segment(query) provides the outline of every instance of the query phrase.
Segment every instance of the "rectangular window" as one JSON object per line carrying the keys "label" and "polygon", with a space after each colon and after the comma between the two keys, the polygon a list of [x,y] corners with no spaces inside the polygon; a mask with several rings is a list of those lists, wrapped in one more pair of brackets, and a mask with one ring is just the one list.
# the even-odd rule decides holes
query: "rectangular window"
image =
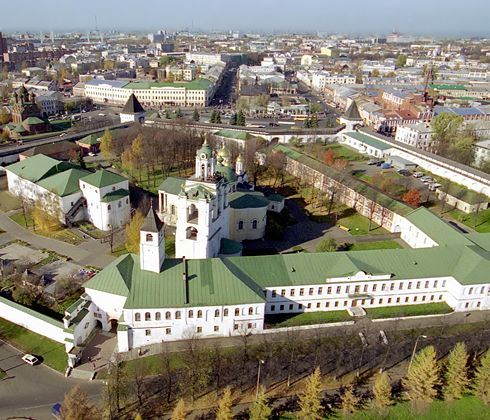
{"label": "rectangular window", "polygon": [[473,287],[470,287],[468,293],[470,296],[473,292]]}
{"label": "rectangular window", "polygon": [[304,288],[300,288],[300,294],[299,292],[300,296],[302,296],[304,295]]}
{"label": "rectangular window", "polygon": [[282,297],[286,296],[286,291],[287,290],[283,289],[281,291],[281,296],[284,296]]}
{"label": "rectangular window", "polygon": [[408,289],[411,289],[412,287],[412,282],[408,282]]}
{"label": "rectangular window", "polygon": [[385,290],[386,286],[387,285],[383,283],[381,289],[383,292]]}
{"label": "rectangular window", "polygon": [[395,283],[391,283],[390,285],[390,289],[392,292],[395,288]]}
{"label": "rectangular window", "polygon": [[396,303],[400,303],[400,297],[397,297],[396,299]]}
{"label": "rectangular window", "polygon": [[335,301],[334,306],[337,307],[339,306],[339,302],[337,301]]}
{"label": "rectangular window", "polygon": [[284,305],[280,305],[280,311],[283,311],[284,309]]}
{"label": "rectangular window", "polygon": [[438,284],[438,282],[436,279],[434,282],[434,286],[432,287],[436,288]]}
{"label": "rectangular window", "polygon": [[409,302],[409,297],[406,297],[405,300],[406,303]]}
{"label": "rectangular window", "polygon": [[308,303],[307,306],[308,309],[311,309],[311,303]]}
{"label": "rectangular window", "polygon": [[289,304],[289,310],[293,310],[293,304]]}
{"label": "rectangular window", "polygon": [[371,299],[370,302],[371,305],[375,304],[374,303],[374,299]]}
{"label": "rectangular window", "polygon": [[422,301],[425,301],[426,300],[426,296],[424,296],[426,295],[422,296]]}
{"label": "rectangular window", "polygon": [[295,289],[291,289],[290,292],[290,296],[295,296]]}
{"label": "rectangular window", "polygon": [[373,284],[372,289],[373,292],[375,292],[377,288],[377,285],[375,284]]}
{"label": "rectangular window", "polygon": [[383,303],[383,299],[381,299],[383,298],[379,299],[379,304],[382,304]]}
{"label": "rectangular window", "polygon": [[413,300],[415,302],[417,302],[418,297],[416,295]]}
{"label": "rectangular window", "polygon": [[312,288],[309,289],[309,294],[310,296],[314,294],[314,289]]}
{"label": "rectangular window", "polygon": [[469,306],[469,302],[466,302],[465,304],[465,308],[468,308]]}
{"label": "rectangular window", "polygon": [[430,298],[431,301],[433,301],[435,297],[434,295],[431,295]]}
{"label": "rectangular window", "polygon": [[198,326],[196,331],[198,332],[196,333],[202,333],[202,327],[200,326]]}
{"label": "rectangular window", "polygon": [[368,285],[366,285],[368,284],[364,285],[363,292],[366,293],[368,292]]}
{"label": "rectangular window", "polygon": [[320,308],[321,305],[319,301],[318,303],[317,301],[316,308]]}
{"label": "rectangular window", "polygon": [[403,290],[403,284],[401,281],[399,285],[399,290]]}
{"label": "rectangular window", "polygon": [[166,328],[166,335],[171,335],[171,328]]}
{"label": "rectangular window", "polygon": [[356,286],[355,287],[355,291],[353,292],[357,293],[355,294],[360,293],[360,286],[358,285]]}
{"label": "rectangular window", "polygon": [[214,326],[214,332],[218,332],[219,330],[219,326]]}
{"label": "rectangular window", "polygon": [[482,288],[481,286],[480,293],[480,294],[484,294],[485,286],[483,286]]}
{"label": "rectangular window", "polygon": [[338,286],[336,290],[336,293],[339,294],[341,293],[341,286]]}
{"label": "rectangular window", "polygon": [[350,287],[351,286],[346,286],[345,293],[349,293]]}
{"label": "rectangular window", "polygon": [[271,305],[271,312],[275,311],[275,305]]}
{"label": "rectangular window", "polygon": [[388,301],[386,301],[390,304],[392,302],[392,298],[388,298]]}
{"label": "rectangular window", "polygon": [[272,298],[275,298],[277,294],[276,291],[277,290],[272,290],[272,295],[271,293]]}
{"label": "rectangular window", "polygon": [[446,280],[443,280],[442,283],[442,287],[445,287],[446,285]]}
{"label": "rectangular window", "polygon": [[361,302],[362,305],[365,305],[365,299],[362,299]]}
{"label": "rectangular window", "polygon": [[480,308],[481,302],[477,302],[477,308]]}
{"label": "rectangular window", "polygon": [[425,288],[429,288],[429,281],[426,281],[425,284]]}
{"label": "rectangular window", "polygon": [[324,288],[320,287],[318,289],[318,294],[321,295],[322,295],[323,289]]}
{"label": "rectangular window", "polygon": [[344,301],[344,307],[347,307],[348,305],[348,301]]}
{"label": "rectangular window", "polygon": [[330,306],[330,302],[326,302],[325,305],[326,309],[327,308]]}
{"label": "rectangular window", "polygon": [[443,294],[439,295],[439,300],[443,300],[443,295],[441,295]]}
{"label": "rectangular window", "polygon": [[328,287],[327,290],[327,294],[331,294],[332,292],[332,287]]}
{"label": "rectangular window", "polygon": [[147,336],[151,336],[151,330],[147,329],[146,331],[145,329],[145,335]]}
{"label": "rectangular window", "polygon": [[298,304],[298,310],[300,310],[304,307],[303,306],[302,304]]}
{"label": "rectangular window", "polygon": [[420,281],[417,281],[416,285],[416,289],[420,289],[421,283]]}

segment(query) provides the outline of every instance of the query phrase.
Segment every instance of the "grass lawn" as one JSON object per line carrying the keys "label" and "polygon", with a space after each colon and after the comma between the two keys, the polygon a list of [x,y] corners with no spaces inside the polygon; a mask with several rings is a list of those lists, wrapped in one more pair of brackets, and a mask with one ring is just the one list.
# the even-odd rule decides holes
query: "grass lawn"
{"label": "grass lawn", "polygon": [[325,146],[325,150],[331,150],[335,153],[335,158],[345,159],[349,161],[365,161],[370,158],[359,153],[354,150],[342,145],[336,143],[334,144],[329,144]]}
{"label": "grass lawn", "polygon": [[351,251],[371,250],[378,249],[400,249],[403,247],[399,243],[393,240],[385,240],[383,241],[376,241],[370,242],[356,243],[352,244],[348,251]]}
{"label": "grass lawn", "polygon": [[7,191],[0,191],[0,211],[2,212],[6,212],[20,208],[20,201],[15,197]]}
{"label": "grass lawn", "polygon": [[287,315],[283,314],[279,315],[266,315],[265,322],[269,328],[281,328],[297,326],[330,323],[349,321],[353,320],[346,310],[339,310],[337,311],[327,311],[307,312],[299,314],[291,314]]}
{"label": "grass lawn", "polygon": [[342,217],[338,219],[337,224],[339,226],[343,226],[349,228],[349,233],[353,235],[381,234],[386,234],[387,231],[372,221],[371,230],[369,230],[369,219],[366,217],[358,213],[354,213],[347,216]]}
{"label": "grass lawn", "polygon": [[22,212],[20,212],[10,216],[11,221],[12,220],[21,226],[28,229],[32,232],[38,235],[54,239],[65,242],[70,244],[77,245],[83,242],[83,238],[69,229],[62,229],[54,231],[42,231],[38,229],[34,231],[32,228],[33,224],[33,220],[30,213],[26,213],[25,219]]}
{"label": "grass lawn", "polygon": [[83,223],[79,225],[79,229],[83,232],[92,237],[97,239],[101,239],[104,238],[110,234],[110,232],[100,230],[95,227],[90,223]]}
{"label": "grass lawn", "polygon": [[472,396],[468,396],[459,400],[455,400],[450,402],[446,401],[436,400],[425,409],[419,412],[414,412],[409,402],[399,403],[391,407],[387,408],[385,413],[381,414],[379,409],[375,410],[371,410],[361,411],[350,417],[351,419],[360,420],[377,420],[381,419],[400,420],[431,420],[435,419],[468,420],[478,420],[490,418],[490,407],[477,398]]}
{"label": "grass lawn", "polygon": [[477,216],[475,213],[470,214],[466,214],[458,210],[453,210],[449,212],[452,217],[456,220],[461,222],[480,233],[490,233],[490,208],[479,212]]}
{"label": "grass lawn", "polygon": [[44,363],[58,371],[64,373],[67,366],[67,357],[64,345],[56,342],[50,339],[29,331],[24,328],[0,318],[0,338],[4,340],[20,350],[37,356],[42,357]]}
{"label": "grass lawn", "polygon": [[453,312],[452,308],[444,302],[436,302],[438,303],[433,303],[409,305],[394,306],[390,307],[372,308],[366,310],[368,319],[375,319],[401,317],[425,315],[444,314]]}

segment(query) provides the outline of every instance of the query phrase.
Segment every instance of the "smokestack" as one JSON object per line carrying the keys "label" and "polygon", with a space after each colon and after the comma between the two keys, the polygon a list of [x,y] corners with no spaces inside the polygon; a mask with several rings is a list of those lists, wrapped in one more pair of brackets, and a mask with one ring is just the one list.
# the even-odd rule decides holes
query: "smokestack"
{"label": "smokestack", "polygon": [[187,262],[185,258],[185,256],[183,256],[183,261],[182,259],[183,265],[183,270],[184,268],[183,277],[185,292],[185,304],[189,304],[189,292],[188,281],[187,266]]}

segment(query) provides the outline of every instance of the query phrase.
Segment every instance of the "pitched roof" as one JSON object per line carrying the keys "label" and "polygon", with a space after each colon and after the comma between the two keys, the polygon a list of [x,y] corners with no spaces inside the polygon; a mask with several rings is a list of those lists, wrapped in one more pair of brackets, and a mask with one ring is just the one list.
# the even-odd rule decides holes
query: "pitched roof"
{"label": "pitched roof", "polygon": [[100,142],[99,138],[100,137],[95,134],[91,134],[79,140],[77,140],[77,143],[88,145],[94,145],[99,143]]}
{"label": "pitched roof", "polygon": [[182,188],[182,185],[185,184],[185,178],[173,177],[167,177],[160,185],[158,188],[159,191],[163,191],[170,194],[177,195],[179,194]]}
{"label": "pitched roof", "polygon": [[157,215],[152,206],[149,210],[140,229],[142,231],[150,232],[154,232],[156,233],[160,232],[163,225],[163,223]]}
{"label": "pitched roof", "polygon": [[101,201],[107,203],[119,200],[125,197],[129,196],[129,191],[125,189],[117,189],[117,190],[109,192],[110,193],[105,194]]}
{"label": "pitched roof", "polygon": [[65,152],[69,152],[73,150],[77,150],[80,148],[75,144],[65,140],[59,142],[47,144],[37,146],[20,153],[24,156],[33,156],[39,154],[43,154],[48,156]]}
{"label": "pitched roof", "polygon": [[42,179],[68,169],[73,168],[73,165],[63,162],[57,160],[42,154],[38,154],[13,164],[6,167],[6,170],[11,172],[24,179],[26,179],[32,182],[36,182]]}
{"label": "pitched roof", "polygon": [[90,173],[84,170],[78,169],[70,169],[63,172],[58,173],[49,177],[45,178],[38,182],[38,185],[62,197],[76,193],[80,190],[79,180]]}
{"label": "pitched roof", "polygon": [[342,116],[346,119],[351,120],[362,120],[357,106],[356,101],[353,101],[347,110],[344,116]]}
{"label": "pitched roof", "polygon": [[31,125],[44,124],[45,122],[39,118],[37,117],[28,117],[22,122],[25,124]]}
{"label": "pitched roof", "polygon": [[134,94],[131,94],[126,103],[121,113],[126,114],[135,114],[145,112],[145,110],[137,98]]}
{"label": "pitched roof", "polygon": [[352,132],[345,133],[345,135],[359,141],[379,150],[387,150],[392,148],[394,147],[382,141],[365,134],[357,131],[354,131]]}
{"label": "pitched roof", "polygon": [[100,188],[119,183],[127,180],[127,179],[113,172],[102,169],[83,178],[82,177],[82,181],[94,186]]}
{"label": "pitched roof", "polygon": [[269,204],[269,200],[260,193],[240,192],[235,192],[229,195],[229,204],[231,208],[237,209],[258,208],[267,207]]}

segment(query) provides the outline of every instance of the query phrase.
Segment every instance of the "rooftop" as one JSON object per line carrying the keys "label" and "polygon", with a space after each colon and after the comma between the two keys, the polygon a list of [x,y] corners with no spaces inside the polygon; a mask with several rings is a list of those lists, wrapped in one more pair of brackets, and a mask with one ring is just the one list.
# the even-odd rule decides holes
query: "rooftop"
{"label": "rooftop", "polygon": [[119,183],[127,180],[127,179],[113,172],[102,169],[83,178],[82,181],[87,183],[98,188],[101,188]]}

